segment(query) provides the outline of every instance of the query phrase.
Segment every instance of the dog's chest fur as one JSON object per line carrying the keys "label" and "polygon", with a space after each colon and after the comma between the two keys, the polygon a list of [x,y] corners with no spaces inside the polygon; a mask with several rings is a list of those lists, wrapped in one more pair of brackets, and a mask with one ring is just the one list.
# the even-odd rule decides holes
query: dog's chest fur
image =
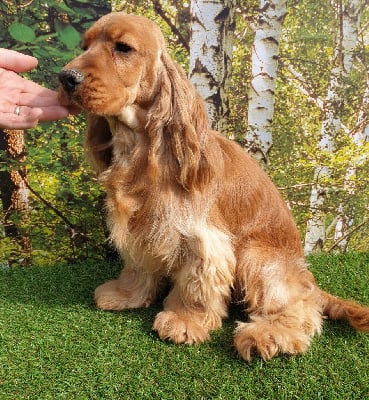
{"label": "dog's chest fur", "polygon": [[144,164],[139,174],[135,173],[142,149],[145,145],[143,136],[120,124],[115,125],[109,121],[114,134],[112,138],[113,152],[113,162],[110,168],[103,173],[101,179],[107,190],[107,197],[108,223],[111,239],[124,258],[129,258],[136,266],[149,270],[164,269],[169,272],[181,258],[186,250],[186,244],[182,237],[190,235],[190,227],[195,217],[191,201],[186,205],[178,199],[174,193],[163,192],[161,188],[151,182],[146,173]]}
{"label": "dog's chest fur", "polygon": [[123,190],[124,184],[122,188],[108,194],[107,205],[109,212],[108,220],[112,240],[125,259],[129,258],[138,267],[149,271],[162,270],[168,275],[175,266],[181,264],[181,260],[186,257],[189,250],[189,242],[198,236],[195,232],[202,216],[195,215],[193,208],[183,204],[179,205],[173,194],[160,194],[155,190],[133,196]]}
{"label": "dog's chest fur", "polygon": [[209,268],[213,265],[224,266],[220,269],[232,271],[235,264],[231,235],[215,226],[210,220],[210,213],[216,194],[216,187],[209,186],[207,193],[179,191],[171,186],[166,188],[152,181],[148,175],[144,156],[148,154],[144,136],[136,133],[130,129],[126,130],[120,125],[120,131],[113,134],[113,165],[103,173],[103,181],[107,190],[108,223],[111,234],[111,239],[126,261],[130,260],[133,265],[148,271],[156,271],[170,276],[185,264],[196,266],[201,259],[201,264]]}

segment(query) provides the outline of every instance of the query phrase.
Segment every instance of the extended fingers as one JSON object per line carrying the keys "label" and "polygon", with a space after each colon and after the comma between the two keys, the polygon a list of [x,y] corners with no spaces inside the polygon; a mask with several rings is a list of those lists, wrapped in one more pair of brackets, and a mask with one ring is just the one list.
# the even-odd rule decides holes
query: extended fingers
{"label": "extended fingers", "polygon": [[[38,122],[43,122],[61,119],[67,117],[70,113],[75,114],[80,111],[71,107],[65,107],[60,105],[57,92],[46,88],[22,77],[12,71],[5,69],[11,67],[15,70],[22,70],[13,63],[20,59],[24,62],[22,68],[26,68],[25,62],[29,62],[28,67],[35,65],[36,59],[13,52],[0,49],[0,90],[1,95],[0,102],[0,127],[11,129],[26,129],[36,126]],[[1,58],[4,54],[5,59]]]}
{"label": "extended fingers", "polygon": [[[57,96],[56,92],[46,88],[32,81],[22,77],[12,71],[9,71],[1,67],[1,60],[0,63],[0,91],[3,93],[16,92],[21,98],[25,98],[27,103],[31,102],[34,98],[38,97],[42,97],[46,100],[52,100],[56,101]],[[25,106],[29,104],[24,103]],[[1,57],[1,51],[0,54]]]}
{"label": "extended fingers", "polygon": [[57,92],[55,92],[46,88],[43,88],[36,91],[29,92],[25,92],[21,93],[17,104],[33,107],[59,106],[60,104],[58,98]]}
{"label": "extended fingers", "polygon": [[53,106],[32,108],[24,106],[20,106],[1,112],[0,113],[0,127],[10,129],[26,129],[35,127],[39,122],[45,122],[52,121],[65,118],[70,114],[70,110],[68,108],[61,106]]}
{"label": "extended fingers", "polygon": [[0,112],[0,127],[8,129],[26,129],[35,127],[39,121],[42,114],[42,110],[37,108],[21,107],[19,110],[19,115],[14,112],[15,108],[12,112]]}
{"label": "extended fingers", "polygon": [[41,113],[39,117],[39,122],[44,122],[62,119],[68,116],[70,112],[69,111],[66,107],[60,106],[49,106],[45,107],[40,107]]}
{"label": "extended fingers", "polygon": [[15,51],[1,48],[0,51],[0,67],[16,72],[25,72],[30,70],[36,67],[38,63],[37,59],[31,56],[26,55]]}
{"label": "extended fingers", "polygon": [[76,114],[81,111],[75,107],[65,107],[60,105],[58,98],[57,92],[45,88],[37,94],[33,93],[23,93],[19,100],[18,104],[21,106],[26,106],[31,107],[40,108],[42,113],[39,119],[40,122],[50,121],[64,118],[71,114]]}

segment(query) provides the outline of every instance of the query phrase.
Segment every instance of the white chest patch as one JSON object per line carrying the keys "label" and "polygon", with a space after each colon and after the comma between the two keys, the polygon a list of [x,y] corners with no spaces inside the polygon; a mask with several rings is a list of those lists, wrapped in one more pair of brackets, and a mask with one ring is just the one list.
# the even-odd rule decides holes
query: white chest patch
{"label": "white chest patch", "polygon": [[137,129],[139,125],[138,115],[138,111],[136,106],[134,105],[129,105],[124,107],[121,111],[120,115],[117,118],[131,129]]}

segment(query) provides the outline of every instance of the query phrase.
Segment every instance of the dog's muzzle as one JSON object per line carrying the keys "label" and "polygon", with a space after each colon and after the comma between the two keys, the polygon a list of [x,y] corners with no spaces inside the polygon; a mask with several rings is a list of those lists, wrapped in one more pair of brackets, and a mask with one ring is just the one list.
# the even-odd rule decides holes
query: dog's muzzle
{"label": "dog's muzzle", "polygon": [[65,91],[69,94],[73,93],[76,89],[79,84],[82,83],[85,78],[84,74],[81,71],[73,69],[65,69],[67,70],[62,70],[59,74],[59,80],[63,87]]}

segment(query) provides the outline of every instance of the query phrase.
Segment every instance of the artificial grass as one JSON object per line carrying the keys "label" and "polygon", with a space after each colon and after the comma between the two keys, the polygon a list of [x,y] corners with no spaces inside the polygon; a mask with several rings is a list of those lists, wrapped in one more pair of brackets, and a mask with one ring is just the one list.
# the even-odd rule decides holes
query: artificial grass
{"label": "artificial grass", "polygon": [[[356,332],[343,322],[325,321],[323,335],[316,338],[306,354],[295,357],[281,356],[266,362],[256,356],[250,364],[239,358],[232,347],[232,334],[236,320],[243,318],[240,309],[233,307],[229,319],[225,321],[222,329],[212,333],[210,342],[195,346],[175,345],[160,341],[151,330],[152,319],[161,308],[160,304],[146,309],[112,313],[95,310],[92,297],[93,289],[108,278],[117,275],[120,266],[93,262],[87,265],[65,265],[4,270],[0,271],[0,399],[169,399],[310,399],[369,399],[369,335]],[[350,254],[343,256],[322,255],[311,259],[311,267],[320,286],[340,296],[352,298],[369,305],[369,254]]]}

